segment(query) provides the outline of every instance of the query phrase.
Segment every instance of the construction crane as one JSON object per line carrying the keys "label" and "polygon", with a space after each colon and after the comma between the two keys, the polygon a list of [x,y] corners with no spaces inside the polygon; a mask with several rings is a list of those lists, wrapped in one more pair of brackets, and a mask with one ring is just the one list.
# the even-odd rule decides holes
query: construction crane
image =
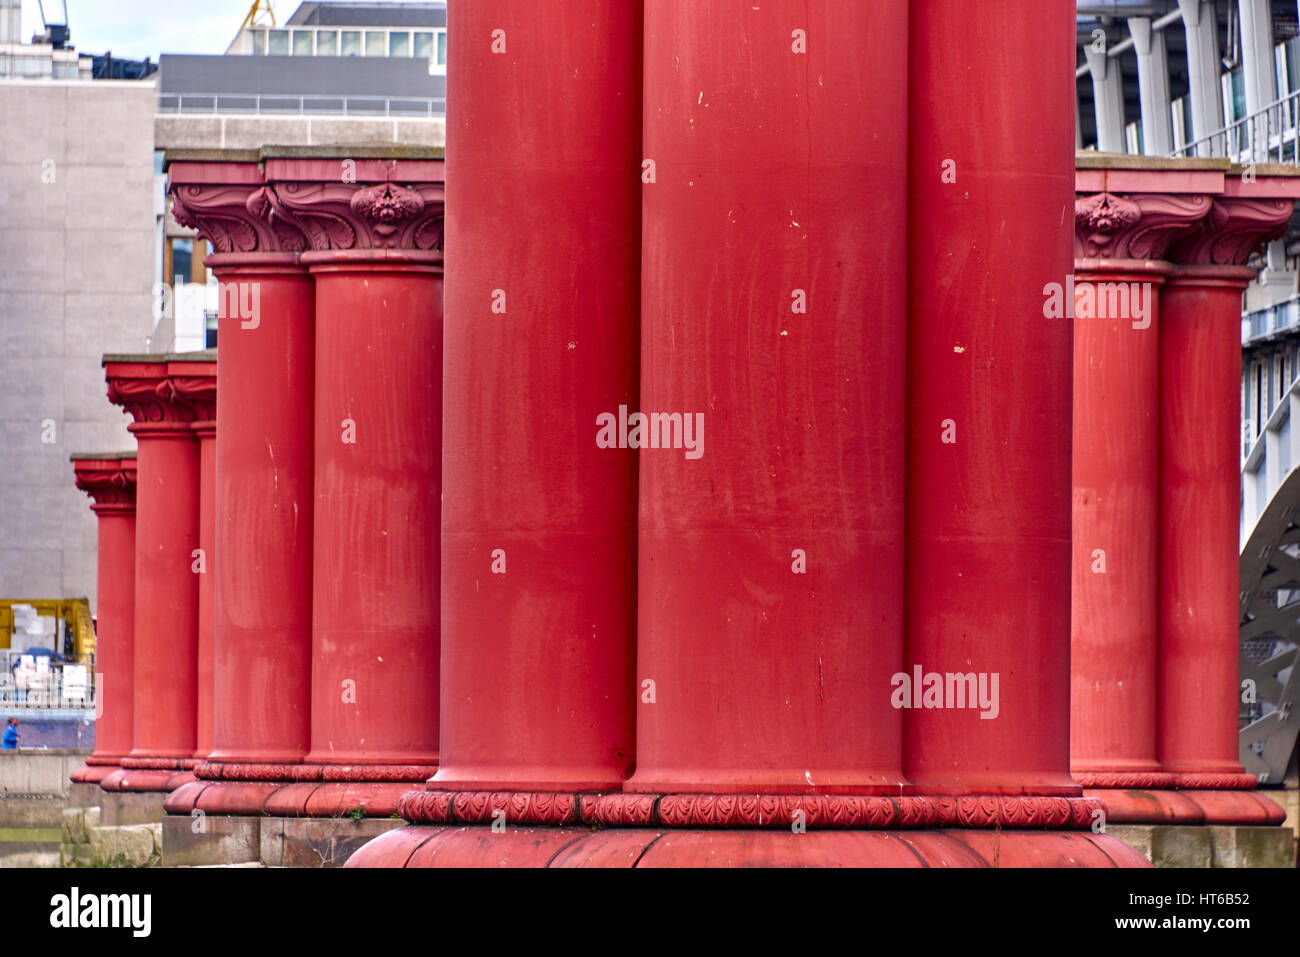
{"label": "construction crane", "polygon": [[[254,0],[240,28],[241,31],[251,26],[278,26],[271,0]],[[269,17],[269,25],[265,18]]]}
{"label": "construction crane", "polygon": [[51,22],[46,16],[44,9],[43,0],[38,0],[38,6],[45,30],[43,41],[49,43],[56,49],[61,49],[65,48],[70,38],[69,21],[66,0],[63,0],[63,19],[59,22]]}

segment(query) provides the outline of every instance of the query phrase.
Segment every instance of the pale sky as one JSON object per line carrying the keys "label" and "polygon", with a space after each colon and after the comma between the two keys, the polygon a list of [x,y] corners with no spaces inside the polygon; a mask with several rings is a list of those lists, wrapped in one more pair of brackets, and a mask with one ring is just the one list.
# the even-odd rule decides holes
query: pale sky
{"label": "pale sky", "polygon": [[[223,54],[252,5],[252,0],[66,0],[72,43],[84,54],[101,54],[111,49],[115,56],[138,59],[148,56],[156,60],[161,52]],[[43,28],[38,0],[23,0],[22,37],[26,40]],[[299,0],[272,0],[277,21],[283,24],[299,6]],[[46,14],[53,23],[62,21],[64,0],[43,0]]]}

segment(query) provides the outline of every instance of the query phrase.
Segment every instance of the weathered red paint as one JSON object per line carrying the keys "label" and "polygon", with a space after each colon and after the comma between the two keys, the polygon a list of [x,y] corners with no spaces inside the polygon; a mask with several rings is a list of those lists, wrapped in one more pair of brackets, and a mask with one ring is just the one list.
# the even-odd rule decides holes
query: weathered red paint
{"label": "weathered red paint", "polygon": [[440,264],[374,256],[371,261],[346,261],[340,253],[317,254],[310,267],[315,284],[315,442],[313,562],[312,749],[306,760],[326,763],[435,765],[438,759],[439,507],[442,313]]}
{"label": "weathered red paint", "polygon": [[644,155],[656,163],[656,181],[642,187],[645,243],[642,264],[642,412],[694,415],[703,429],[699,458],[680,447],[640,451],[637,770],[626,789],[641,792],[903,793],[900,711],[890,706],[891,678],[902,666],[903,401],[906,223],[907,3],[840,0],[815,6],[789,0],[744,6],[673,0],[646,6]]}
{"label": "weathered red paint", "polygon": [[1157,558],[1159,335],[1158,290],[1171,266],[1153,260],[1080,260],[1075,261],[1077,283],[1095,296],[1110,283],[1149,289],[1149,315],[1139,318],[1091,314],[1074,317],[1073,414],[1073,552],[1071,608],[1071,768],[1075,773],[1104,774],[1160,771],[1156,750],[1156,664]]}
{"label": "weathered red paint", "polygon": [[1243,772],[1238,756],[1238,713],[1239,607],[1238,603],[1240,478],[1241,294],[1255,272],[1239,266],[1179,266],[1163,289],[1160,343],[1160,421],[1159,586],[1159,758],[1169,771],[1217,774]]}
{"label": "weathered red paint", "polygon": [[904,720],[904,770],[920,793],[996,793],[1079,794],[1068,775],[1069,705],[1071,330],[1068,320],[1045,318],[1043,290],[1048,283],[1064,283],[1072,267],[1074,5],[1064,0],[1008,0],[995,18],[968,0],[914,0],[910,37],[910,166],[908,228],[906,665],[940,673],[999,674],[999,717],[985,720],[974,709],[911,709]]}
{"label": "weathered red paint", "polygon": [[72,775],[74,781],[96,784],[118,767],[118,760],[132,750],[135,545],[136,462],[134,453],[108,456],[74,456],[72,460],[78,486],[95,500],[91,507],[97,517],[97,583],[95,680],[101,713],[95,724],[95,746],[84,767]]}
{"label": "weathered red paint", "polygon": [[307,272],[287,254],[265,253],[259,256],[216,255],[208,259],[223,286],[256,283],[261,311],[256,322],[233,314],[219,318],[218,415],[222,425],[217,438],[219,504],[216,626],[217,674],[213,762],[292,762],[301,760],[310,748],[310,669],[311,651],[313,471],[313,287]]}
{"label": "weathered red paint", "polygon": [[199,539],[199,447],[191,426],[193,411],[168,384],[167,364],[159,359],[116,361],[110,356],[104,361],[112,400],[126,406],[136,420],[128,429],[137,437],[137,538],[136,545],[133,745],[122,765],[158,770],[158,763],[176,765],[183,759],[192,759],[196,746],[197,651],[198,629],[198,577],[191,569]]}
{"label": "weathered red paint", "polygon": [[[597,415],[637,404],[640,25],[636,3],[580,0],[563,4],[480,0],[449,6],[449,97],[446,322],[442,560],[442,760],[431,787],[558,790],[617,787],[633,763],[636,454],[596,446]],[[542,109],[537,86],[521,77],[554,78]]]}

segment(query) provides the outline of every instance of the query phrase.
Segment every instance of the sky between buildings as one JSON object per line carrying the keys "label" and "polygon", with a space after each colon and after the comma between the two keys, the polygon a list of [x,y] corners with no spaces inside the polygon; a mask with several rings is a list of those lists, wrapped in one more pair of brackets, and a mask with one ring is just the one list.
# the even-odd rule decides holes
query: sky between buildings
{"label": "sky between buildings", "polygon": [[[223,54],[252,5],[252,0],[66,0],[72,42],[82,53],[101,54],[110,50],[115,56],[132,59],[156,58],[162,53]],[[23,0],[22,37],[26,40],[43,28],[38,0]],[[299,0],[275,0],[274,7],[278,23],[283,24],[299,6]],[[46,15],[52,23],[62,21],[64,0],[43,0]]]}

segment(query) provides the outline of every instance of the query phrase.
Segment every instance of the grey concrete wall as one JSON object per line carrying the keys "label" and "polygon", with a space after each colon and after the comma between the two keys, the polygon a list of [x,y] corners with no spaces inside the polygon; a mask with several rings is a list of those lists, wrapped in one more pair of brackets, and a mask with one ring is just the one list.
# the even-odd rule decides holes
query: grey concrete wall
{"label": "grey concrete wall", "polygon": [[268,116],[233,114],[219,115],[161,113],[156,116],[154,136],[158,149],[257,149],[270,145],[365,147],[398,146],[445,147],[445,117],[437,116],[430,119],[388,118],[351,116]]}
{"label": "grey concrete wall", "polygon": [[128,450],[136,446],[126,429],[128,417],[106,400],[101,354],[145,352],[150,331],[154,256],[153,153],[155,86],[146,81],[0,81],[0,362],[0,597],[87,597],[96,602],[96,525],[88,497],[75,488],[69,456],[72,452]]}
{"label": "grey concrete wall", "polygon": [[26,795],[30,794],[59,795],[66,794],[71,784],[70,775],[84,764],[88,751],[51,751],[44,752],[0,751],[0,795]]}

